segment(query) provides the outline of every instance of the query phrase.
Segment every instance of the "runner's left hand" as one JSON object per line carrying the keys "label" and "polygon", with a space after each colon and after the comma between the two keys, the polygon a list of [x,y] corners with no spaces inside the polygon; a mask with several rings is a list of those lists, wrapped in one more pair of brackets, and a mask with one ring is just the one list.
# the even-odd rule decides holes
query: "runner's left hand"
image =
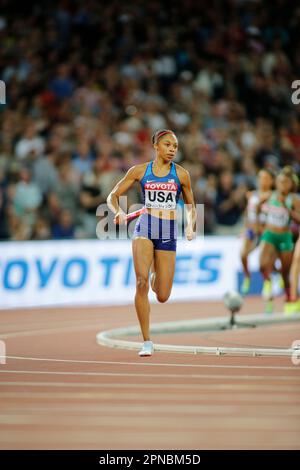
{"label": "runner's left hand", "polygon": [[195,238],[196,235],[192,227],[186,227],[185,233],[186,239],[190,241]]}

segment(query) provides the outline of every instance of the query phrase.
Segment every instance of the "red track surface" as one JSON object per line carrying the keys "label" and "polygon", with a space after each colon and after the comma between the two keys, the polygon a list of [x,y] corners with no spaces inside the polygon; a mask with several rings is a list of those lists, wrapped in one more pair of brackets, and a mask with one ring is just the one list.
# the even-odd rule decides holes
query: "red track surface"
{"label": "red track surface", "polygon": [[[95,340],[96,333],[103,330],[136,324],[133,306],[123,307],[0,311],[1,339],[6,341],[7,355],[23,357],[18,359],[8,358],[6,365],[0,365],[0,449],[238,449],[300,449],[300,366],[294,366],[289,358],[261,358],[229,357],[157,353],[151,358],[139,358],[136,352],[111,349],[98,346]],[[205,333],[158,335],[153,339],[159,343],[229,346],[289,347],[293,341],[300,338],[299,322],[247,330]],[[152,323],[221,315],[226,313],[219,303],[186,303],[178,304],[152,305]],[[249,298],[244,309],[245,313],[262,311],[261,300]]]}

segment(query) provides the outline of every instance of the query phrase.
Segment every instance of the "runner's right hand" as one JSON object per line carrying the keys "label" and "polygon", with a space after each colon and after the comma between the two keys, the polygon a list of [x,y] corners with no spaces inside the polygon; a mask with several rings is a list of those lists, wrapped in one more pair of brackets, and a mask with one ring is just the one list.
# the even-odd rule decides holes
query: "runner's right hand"
{"label": "runner's right hand", "polygon": [[117,225],[126,224],[127,222],[126,218],[126,214],[121,210],[119,210],[115,215],[114,219],[114,223]]}

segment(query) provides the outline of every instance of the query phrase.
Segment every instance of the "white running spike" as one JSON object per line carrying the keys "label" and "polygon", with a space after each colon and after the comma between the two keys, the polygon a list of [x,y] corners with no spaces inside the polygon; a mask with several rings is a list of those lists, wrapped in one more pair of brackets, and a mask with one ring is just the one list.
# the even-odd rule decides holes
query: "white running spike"
{"label": "white running spike", "polygon": [[150,356],[153,354],[154,350],[154,346],[152,341],[145,341],[143,345],[143,348],[139,352],[139,356],[142,357]]}

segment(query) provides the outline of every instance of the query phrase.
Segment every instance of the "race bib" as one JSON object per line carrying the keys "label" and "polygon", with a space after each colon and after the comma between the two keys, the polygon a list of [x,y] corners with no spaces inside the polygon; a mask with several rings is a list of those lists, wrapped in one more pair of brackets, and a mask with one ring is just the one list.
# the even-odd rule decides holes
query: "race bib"
{"label": "race bib", "polygon": [[267,217],[267,224],[275,226],[279,228],[283,228],[288,226],[289,222],[289,215],[286,209],[282,207],[277,207],[271,206],[270,208],[269,206],[269,211]]}
{"label": "race bib", "polygon": [[147,182],[144,187],[145,191],[145,208],[175,210],[176,208],[176,196],[178,187],[176,183],[172,182]]}

